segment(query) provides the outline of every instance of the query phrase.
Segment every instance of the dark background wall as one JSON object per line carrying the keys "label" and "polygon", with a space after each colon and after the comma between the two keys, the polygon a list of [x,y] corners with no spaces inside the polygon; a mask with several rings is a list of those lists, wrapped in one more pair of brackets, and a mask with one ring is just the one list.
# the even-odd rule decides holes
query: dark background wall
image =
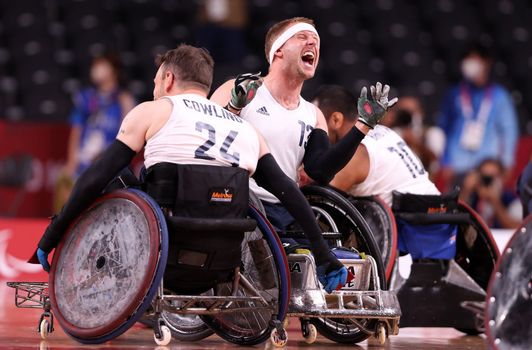
{"label": "dark background wall", "polygon": [[[518,110],[522,134],[532,134],[532,3],[525,0],[358,0],[319,0],[297,1],[273,0],[248,0],[248,23],[244,29],[247,54],[230,62],[218,62],[216,66],[215,87],[228,77],[246,71],[267,70],[263,49],[264,37],[268,27],[276,21],[294,16],[306,16],[314,19],[321,36],[321,61],[316,77],[306,84],[303,94],[308,97],[322,83],[336,83],[344,85],[357,94],[361,86],[380,80],[393,85],[392,95],[416,94],[422,97],[429,121],[433,121],[446,86],[458,78],[460,54],[466,44],[474,39],[492,47],[497,58],[494,68],[494,78],[510,90]],[[67,121],[71,106],[70,95],[88,81],[88,67],[92,56],[110,49],[119,52],[123,62],[127,79],[124,83],[140,101],[151,99],[155,55],[182,42],[196,44],[199,25],[197,19],[198,2],[182,0],[45,0],[39,1],[17,0],[0,0],[0,118],[49,122]]]}

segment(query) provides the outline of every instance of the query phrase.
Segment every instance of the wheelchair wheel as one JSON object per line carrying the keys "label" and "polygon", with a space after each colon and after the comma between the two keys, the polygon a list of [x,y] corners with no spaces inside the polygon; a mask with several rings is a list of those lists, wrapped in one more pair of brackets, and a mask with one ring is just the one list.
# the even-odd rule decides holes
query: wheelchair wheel
{"label": "wheelchair wheel", "polygon": [[395,218],[389,206],[381,199],[377,196],[371,197],[355,197],[349,196],[348,199],[360,212],[368,224],[380,250],[382,259],[385,269],[387,282],[390,282],[397,252],[397,227],[395,222]]}
{"label": "wheelchair wheel", "polygon": [[[208,337],[215,332],[207,326],[199,316],[195,315],[182,315],[174,314],[164,311],[163,310],[162,316],[169,328],[174,338],[183,341],[198,341]],[[255,194],[254,192],[250,191],[249,198],[249,202],[262,213],[264,213],[264,209],[261,202]],[[145,318],[141,321],[150,327],[153,327],[154,319]],[[212,295],[214,291],[210,290],[202,295]]]}
{"label": "wheelchair wheel", "polygon": [[[500,253],[496,243],[494,240],[488,227],[477,213],[465,203],[459,200],[459,208],[461,212],[469,213],[471,220],[470,225],[460,225],[457,237],[457,250],[455,260],[482,289],[487,290],[490,278],[495,268],[498,258],[499,260]],[[468,335],[477,335],[482,333],[483,324],[478,327],[470,329],[460,328],[455,328]]]}
{"label": "wheelchair wheel", "polygon": [[82,213],[75,223],[69,229],[55,252],[49,279],[49,289],[51,305],[56,318],[67,334],[82,343],[96,344],[115,338],[131,327],[144,313],[149,307],[159,285],[166,265],[168,248],[168,233],[163,214],[158,205],[147,195],[140,191],[130,189],[114,191],[103,196]]}
{"label": "wheelchair wheel", "polygon": [[459,207],[460,211],[467,213],[471,216],[471,221],[470,225],[461,226],[457,238],[457,251],[455,259],[458,264],[485,290],[487,289],[492,272],[500,255],[496,242],[494,240],[488,227],[477,213],[465,203],[459,201]]}
{"label": "wheelchair wheel", "polygon": [[[201,319],[198,315],[182,315],[173,313],[163,310],[161,314],[162,319],[164,320],[166,325],[169,329],[173,338],[182,341],[198,341],[208,337],[214,333]],[[153,316],[145,316],[139,321],[142,323],[151,328],[153,328],[156,321]],[[179,306],[180,302],[176,301],[171,301],[172,306]],[[213,295],[212,289],[207,292],[201,295]]]}
{"label": "wheelchair wheel", "polygon": [[[215,315],[201,316],[204,322],[220,337],[230,342],[241,345],[253,345],[261,343],[269,339],[270,335],[276,324],[282,323],[287,314],[290,287],[288,267],[288,262],[280,241],[273,229],[262,213],[250,205],[249,216],[257,221],[259,227],[253,232],[246,232],[242,247],[242,262],[240,268],[241,276],[250,283],[251,289],[241,285],[236,294],[240,296],[252,295],[257,292],[275,308],[271,309],[258,308],[253,302],[249,303],[237,302],[244,309],[238,313],[222,313]],[[231,295],[231,283],[219,284],[215,291],[215,295]]]}
{"label": "wheelchair wheel", "polygon": [[173,338],[182,341],[197,341],[208,337],[214,333],[201,319],[198,315],[180,315],[167,312],[163,312],[161,316],[170,330]]}
{"label": "wheelchair wheel", "polygon": [[[317,217],[319,225],[324,232],[331,232],[333,227],[337,227],[342,236],[342,245],[349,247],[354,247],[360,252],[376,257],[378,276],[382,289],[386,289],[386,276],[381,258],[381,253],[368,225],[358,210],[341,194],[330,187],[306,186],[302,190],[312,207],[321,209],[330,214]],[[336,342],[354,344],[365,340],[371,335],[361,329],[361,325],[367,329],[374,330],[377,326],[377,319],[368,319],[362,320],[360,326],[351,319],[329,318],[311,318],[311,321],[322,335]],[[371,284],[370,289],[376,288]],[[329,222],[332,217],[333,222]]]}
{"label": "wheelchair wheel", "polygon": [[498,261],[491,278],[486,299],[485,326],[488,343],[495,349],[502,350],[511,349],[520,350],[529,349],[532,339],[532,327],[530,323],[532,316],[532,215],[529,215],[524,221],[522,226],[515,232],[505,248],[501,257]]}

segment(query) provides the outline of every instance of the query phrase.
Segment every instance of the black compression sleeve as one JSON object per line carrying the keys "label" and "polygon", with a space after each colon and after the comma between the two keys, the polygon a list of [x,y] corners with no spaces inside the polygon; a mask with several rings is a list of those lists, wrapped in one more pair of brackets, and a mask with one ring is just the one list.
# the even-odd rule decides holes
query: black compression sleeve
{"label": "black compression sleeve", "polygon": [[316,222],[314,215],[310,206],[295,182],[284,174],[271,154],[267,154],[259,159],[258,165],[253,177],[256,181],[258,185],[264,188],[276,196],[301,226],[310,242],[311,248],[318,266],[328,264],[326,273],[335,270],[343,266],[330,251]]}
{"label": "black compression sleeve", "polygon": [[134,157],[136,153],[119,140],[115,140],[100,156],[92,165],[83,172],[77,181],[68,200],[59,214],[53,218],[51,223],[47,228],[38,245],[44,252],[49,252],[56,247],[70,224],[81,212],[97,198],[99,197],[106,186],[119,172],[129,164]]}
{"label": "black compression sleeve", "polygon": [[338,142],[334,145],[330,146],[327,134],[323,129],[314,129],[310,134],[305,150],[305,154],[303,160],[304,167],[306,172],[312,179],[321,184],[327,184],[332,180],[336,173],[342,169],[352,158],[359,144],[365,136],[362,132],[353,126],[350,131]]}

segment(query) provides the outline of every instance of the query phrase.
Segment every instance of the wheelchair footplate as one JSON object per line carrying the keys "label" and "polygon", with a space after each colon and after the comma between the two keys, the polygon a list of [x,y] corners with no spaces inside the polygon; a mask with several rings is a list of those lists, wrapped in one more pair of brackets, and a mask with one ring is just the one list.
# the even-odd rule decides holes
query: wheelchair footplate
{"label": "wheelchair footplate", "polygon": [[[381,343],[385,342],[387,335],[397,335],[399,328],[399,320],[401,313],[398,299],[395,293],[391,291],[381,290],[375,261],[371,256],[367,256],[363,259],[339,259],[355,277],[341,289],[328,294],[323,290],[317,278],[315,263],[313,256],[306,254],[290,254],[288,258],[292,285],[288,315],[300,318],[304,337],[307,342],[312,343],[312,334],[316,332],[309,328],[312,319],[320,318],[333,319],[344,319],[355,325],[361,332],[375,336]],[[311,338],[307,340],[307,335]]]}
{"label": "wheelchair footplate", "polygon": [[48,282],[6,282],[7,286],[15,289],[15,306],[18,308],[22,308],[43,309],[43,313],[41,314],[36,331],[40,333],[42,339],[46,339],[50,333],[54,332],[54,318],[51,310],[51,306],[48,291]]}

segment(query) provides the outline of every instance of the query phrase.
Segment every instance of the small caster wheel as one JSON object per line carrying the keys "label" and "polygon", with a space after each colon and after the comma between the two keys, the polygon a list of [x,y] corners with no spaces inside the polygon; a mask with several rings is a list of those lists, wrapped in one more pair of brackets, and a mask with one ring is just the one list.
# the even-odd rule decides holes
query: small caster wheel
{"label": "small caster wheel", "polygon": [[306,332],[308,334],[303,334],[304,338],[304,341],[308,344],[312,344],[316,341],[318,333],[316,328],[313,324],[309,324],[305,326],[307,327]]}
{"label": "small caster wheel", "polygon": [[42,339],[44,340],[48,338],[49,332],[49,323],[47,319],[42,319],[42,321],[40,323],[39,330],[41,338]]}
{"label": "small caster wheel", "polygon": [[386,341],[386,327],[382,323],[378,325],[376,334],[375,336],[377,340],[380,345],[384,345]]}
{"label": "small caster wheel", "polygon": [[160,340],[154,333],[154,339],[156,344],[160,346],[165,346],[169,344],[171,340],[171,332],[167,325],[162,325],[160,328],[161,336]]}
{"label": "small caster wheel", "polygon": [[41,340],[39,344],[39,350],[49,350],[49,345],[47,341]]}
{"label": "small caster wheel", "polygon": [[282,332],[284,333],[284,335],[280,335],[276,328],[274,328],[271,333],[270,338],[272,344],[276,347],[281,348],[279,347],[284,347],[287,343],[288,338],[286,332]]}

